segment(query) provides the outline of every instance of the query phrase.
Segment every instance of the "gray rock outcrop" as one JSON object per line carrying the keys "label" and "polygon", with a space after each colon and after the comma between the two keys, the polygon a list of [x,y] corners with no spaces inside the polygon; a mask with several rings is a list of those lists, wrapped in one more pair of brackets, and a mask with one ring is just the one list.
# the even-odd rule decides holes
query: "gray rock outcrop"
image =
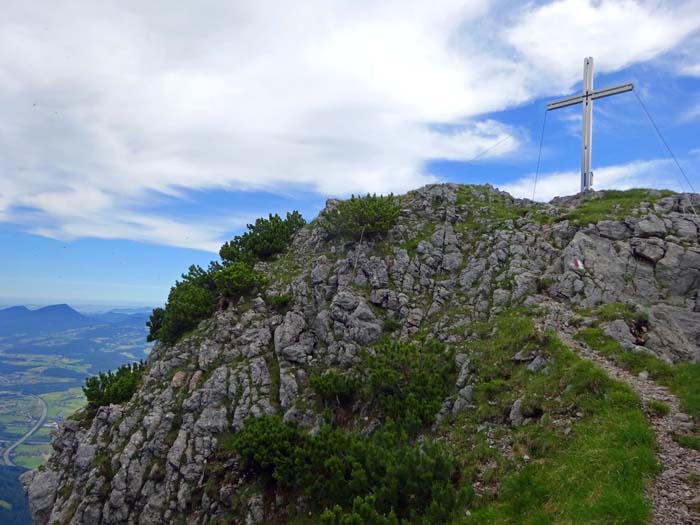
{"label": "gray rock outcrop", "polygon": [[[22,475],[36,524],[129,524],[176,523],[185,515],[188,523],[219,523],[231,514],[234,499],[242,510],[235,523],[264,523],[266,510],[276,505],[243,484],[236,458],[221,459],[219,441],[244,427],[247,418],[275,413],[312,430],[321,420],[309,384],[310,373],[323,369],[350,370],[365,351],[383,336],[404,340],[419,337],[435,338],[461,349],[470,336],[470,325],[516,305],[539,303],[542,297],[561,307],[560,324],[575,318],[571,310],[616,302],[638,305],[649,314],[643,338],[625,320],[614,320],[603,329],[631,351],[648,351],[667,361],[700,360],[700,222],[687,208],[689,198],[700,207],[698,195],[677,195],[642,204],[623,219],[607,217],[587,226],[572,224],[567,215],[586,200],[581,196],[561,198],[544,205],[516,199],[489,186],[475,187],[448,184],[427,186],[407,194],[401,201],[401,217],[385,238],[353,242],[327,239],[313,222],[298,234],[287,256],[267,264],[269,289],[253,300],[220,310],[201,325],[198,334],[171,346],[156,344],[149,358],[142,386],[128,403],[100,408],[93,418],[63,423],[53,439],[53,455],[42,469]],[[469,409],[475,392],[468,354],[457,354],[458,377],[450,398],[444,402],[438,421]],[[546,373],[547,359],[533,351],[514,351],[513,360],[537,374]],[[266,305],[264,296],[281,290],[293,296],[285,312]],[[514,427],[525,423],[520,399],[505,416]],[[226,472],[225,482],[210,482],[214,473]]]}

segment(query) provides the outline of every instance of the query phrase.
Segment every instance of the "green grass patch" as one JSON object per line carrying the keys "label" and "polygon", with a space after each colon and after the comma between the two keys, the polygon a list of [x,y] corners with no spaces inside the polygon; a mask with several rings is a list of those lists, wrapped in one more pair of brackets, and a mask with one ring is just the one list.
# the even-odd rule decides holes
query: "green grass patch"
{"label": "green grass patch", "polygon": [[574,226],[585,226],[589,224],[594,224],[602,220],[618,220],[631,216],[633,209],[639,206],[642,201],[652,203],[662,197],[673,195],[673,191],[665,190],[658,191],[646,189],[632,189],[624,191],[614,190],[609,190],[591,196],[564,217]]}
{"label": "green grass patch", "polygon": [[392,333],[400,330],[402,326],[401,322],[395,319],[386,319],[383,324],[383,333]]}
{"label": "green grass patch", "polygon": [[291,302],[293,298],[291,294],[280,294],[266,297],[267,303],[273,308],[279,310],[284,310]]}
{"label": "green grass patch", "polygon": [[638,406],[637,397],[623,385],[608,380],[604,388],[607,399],[599,399],[588,406],[596,413],[576,423],[572,440],[566,446],[539,462],[529,464],[516,474],[504,479],[499,497],[488,505],[475,511],[464,523],[514,524],[519,523],[545,524],[613,523],[630,525],[648,522],[650,507],[644,495],[645,482],[655,471],[654,436]]}
{"label": "green grass patch", "polygon": [[274,354],[273,355],[269,355],[265,358],[270,377],[270,391],[272,395],[271,400],[275,407],[280,407],[279,390],[280,392],[281,379],[279,362]]}
{"label": "green grass patch", "polygon": [[[454,422],[448,438],[464,463],[475,465],[472,472],[484,483],[493,485],[494,494],[486,493],[466,517],[458,521],[464,524],[560,524],[603,523],[637,524],[646,522],[650,515],[650,507],[644,493],[646,482],[657,470],[654,435],[641,409],[640,399],[625,385],[612,380],[597,365],[580,359],[551,333],[541,333],[536,330],[532,318],[537,311],[517,308],[500,315],[494,323],[485,323],[476,329],[477,341],[471,343],[470,359],[474,374],[478,379],[473,402],[475,410],[467,409],[466,415]],[[516,469],[482,438],[473,437],[472,429],[483,428],[484,423],[507,423],[509,410],[516,398],[521,400],[523,415],[529,418],[529,423],[504,433],[506,442],[510,442],[515,456],[530,459],[521,461],[522,468]],[[547,373],[530,373],[524,364],[512,361],[512,355],[522,350],[536,352],[548,358]],[[553,422],[572,418],[570,429],[566,430]]]}
{"label": "green grass patch", "polygon": [[649,402],[648,407],[649,411],[653,416],[660,417],[668,415],[670,411],[670,407],[665,403],[657,400],[653,400]]}
{"label": "green grass patch", "polygon": [[681,446],[681,447],[698,451],[700,451],[700,437],[696,436],[673,433],[672,436],[673,440]]}
{"label": "green grass patch", "polygon": [[415,236],[402,242],[397,246],[406,250],[409,256],[414,257],[418,254],[417,248],[420,242],[430,240],[431,237],[437,225],[435,223],[427,222],[417,231]]}
{"label": "green grass patch", "polygon": [[3,430],[5,434],[20,436],[24,434],[30,429],[34,422],[27,422],[27,425],[9,425],[5,426]]}
{"label": "green grass patch", "polygon": [[467,206],[467,215],[456,227],[462,230],[472,230],[477,233],[481,233],[492,227],[491,223],[500,223],[510,220],[514,221],[525,216],[535,208],[516,206],[512,198],[505,194],[499,193],[488,187],[465,185],[459,187],[458,194],[456,202],[457,206]]}
{"label": "green grass patch", "polygon": [[600,306],[595,310],[595,314],[601,322],[607,322],[620,319],[630,322],[636,322],[648,319],[648,314],[645,312],[637,310],[635,307],[624,303],[617,303],[608,303]]}
{"label": "green grass patch", "polygon": [[685,478],[686,482],[692,487],[700,487],[700,473],[689,473]]}
{"label": "green grass patch", "polygon": [[620,366],[634,373],[647,371],[652,379],[661,384],[668,387],[679,399],[684,409],[695,418],[700,418],[700,363],[681,363],[669,364],[649,353],[641,351],[637,352],[625,350],[615,339],[605,334],[602,329],[595,327],[580,330],[575,337],[584,342],[593,349],[605,356],[610,358]]}

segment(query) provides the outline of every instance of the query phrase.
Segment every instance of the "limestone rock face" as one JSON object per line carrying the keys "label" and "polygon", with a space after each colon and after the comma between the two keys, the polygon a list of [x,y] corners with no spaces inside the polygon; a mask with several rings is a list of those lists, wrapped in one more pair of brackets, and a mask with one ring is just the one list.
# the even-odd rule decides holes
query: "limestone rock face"
{"label": "limestone rock face", "polygon": [[27,492],[30,505],[30,511],[34,521],[41,523],[48,522],[54,503],[58,486],[58,473],[52,470],[38,471],[24,472],[20,477],[20,481]]}
{"label": "limestone rock face", "polygon": [[[489,186],[475,187],[449,184],[425,186],[402,197],[400,220],[385,237],[350,243],[348,239],[328,239],[314,221],[298,233],[288,253],[260,264],[270,283],[260,296],[216,312],[194,335],[170,346],[157,343],[150,354],[142,386],[128,403],[100,408],[92,418],[62,423],[53,439],[53,455],[43,468],[22,475],[36,524],[124,524],[186,523],[267,523],[266,512],[285,502],[267,501],[256,487],[248,486],[235,458],[220,455],[223,437],[242,428],[248,418],[275,413],[314,432],[323,418],[310,386],[310,375],[327,369],[350,370],[381,336],[408,341],[417,336],[438,339],[456,348],[458,376],[451,396],[445,401],[436,422],[470,409],[474,388],[470,356],[461,352],[471,333],[470,325],[516,305],[549,303],[553,330],[574,321],[573,307],[594,308],[601,303],[620,302],[638,306],[648,314],[643,328],[618,319],[605,324],[604,330],[631,351],[648,351],[668,361],[700,360],[700,222],[690,210],[689,202],[700,208],[698,195],[677,195],[638,205],[626,218],[604,217],[593,225],[573,225],[567,214],[596,195],[559,198],[546,205],[516,199]],[[514,352],[513,360],[536,374],[547,373],[547,358],[536,351]],[[527,423],[520,400],[506,416],[513,427]],[[293,298],[283,310],[265,303],[265,296],[288,294]],[[370,432],[377,421],[366,421],[360,431]],[[359,415],[364,407],[352,407]]]}
{"label": "limestone rock face", "polygon": [[679,361],[689,361],[696,362],[700,361],[700,312],[690,311],[686,309],[663,304],[652,306],[649,317],[650,329],[649,336],[644,346],[658,356],[672,362]]}

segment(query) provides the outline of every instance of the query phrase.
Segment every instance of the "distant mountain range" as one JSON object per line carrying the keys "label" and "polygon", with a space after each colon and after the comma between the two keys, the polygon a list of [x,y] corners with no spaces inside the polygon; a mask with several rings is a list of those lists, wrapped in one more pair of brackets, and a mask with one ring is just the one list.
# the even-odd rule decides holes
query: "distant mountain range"
{"label": "distant mountain range", "polygon": [[148,318],[148,309],[117,309],[102,313],[87,315],[82,314],[65,304],[59,304],[31,310],[24,306],[14,306],[0,310],[0,335],[12,335],[26,332],[37,333],[54,332],[108,323],[113,324],[146,322]]}

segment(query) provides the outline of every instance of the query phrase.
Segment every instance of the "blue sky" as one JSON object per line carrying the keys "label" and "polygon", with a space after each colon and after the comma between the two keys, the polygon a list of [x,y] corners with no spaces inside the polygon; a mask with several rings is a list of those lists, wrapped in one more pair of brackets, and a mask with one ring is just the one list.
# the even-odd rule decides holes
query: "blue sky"
{"label": "blue sky", "polygon": [[[162,2],[68,2],[59,10],[12,0],[0,25],[0,103],[4,109],[0,129],[0,304],[68,302],[72,304],[155,305],[164,302],[170,285],[190,263],[206,265],[221,244],[258,216],[298,209],[311,220],[329,198],[364,192],[400,193],[430,182],[490,183],[521,197],[531,197],[544,108],[548,101],[579,90],[584,56],[595,56],[595,88],[632,80],[697,190],[700,181],[700,2],[573,0],[525,3],[500,0],[351,2],[309,1],[299,5],[273,1],[205,2],[192,7]],[[593,162],[596,188],[660,187],[688,190],[632,92],[595,102]],[[577,192],[579,183],[580,143],[580,106],[574,106],[548,114],[536,200]],[[498,142],[497,146],[476,161],[470,160]]]}

